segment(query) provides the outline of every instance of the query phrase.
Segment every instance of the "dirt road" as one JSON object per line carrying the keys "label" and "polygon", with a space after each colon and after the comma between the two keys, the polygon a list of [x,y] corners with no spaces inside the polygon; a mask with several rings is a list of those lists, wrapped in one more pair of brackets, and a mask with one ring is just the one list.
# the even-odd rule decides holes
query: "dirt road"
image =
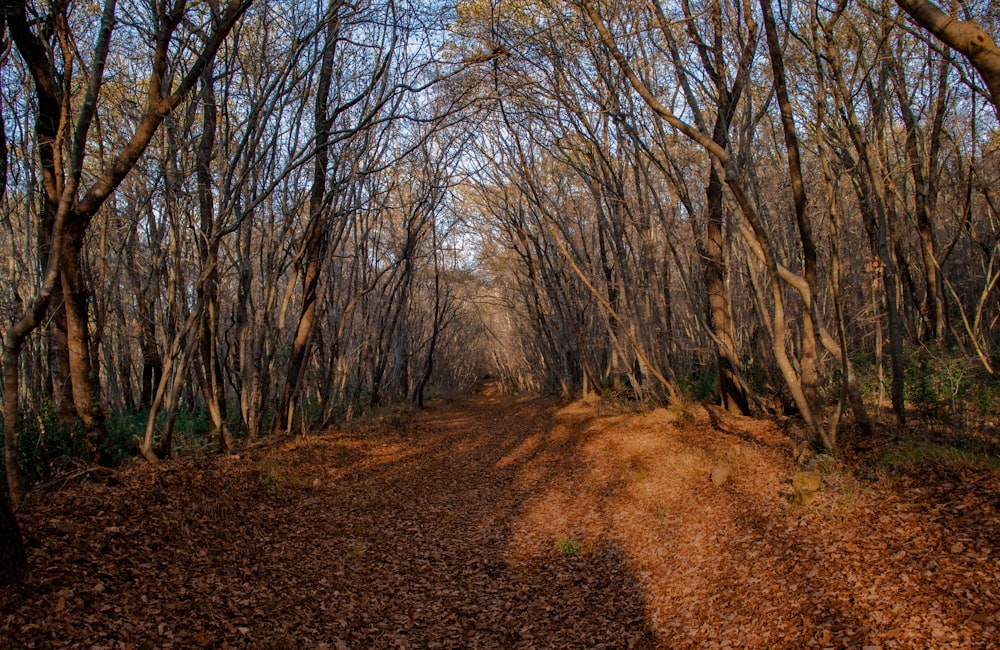
{"label": "dirt road", "polygon": [[[482,395],[466,400],[437,404],[426,412],[389,415],[351,428],[288,441],[230,458],[210,456],[128,469],[114,488],[83,482],[43,496],[21,513],[34,572],[28,586],[0,591],[0,646],[7,647],[501,648],[848,647],[991,647],[1000,630],[1000,523],[996,473],[970,470],[927,484],[907,475],[861,481],[845,470],[826,468],[819,501],[804,508],[789,505],[790,443],[773,425],[699,412],[618,413],[588,405]],[[721,487],[708,480],[710,471],[722,463],[732,468],[732,478]]]}

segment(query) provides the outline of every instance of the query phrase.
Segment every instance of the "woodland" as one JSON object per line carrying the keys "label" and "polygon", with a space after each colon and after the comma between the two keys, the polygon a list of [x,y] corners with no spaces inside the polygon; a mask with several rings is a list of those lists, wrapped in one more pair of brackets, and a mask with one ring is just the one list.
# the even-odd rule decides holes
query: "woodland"
{"label": "woodland", "polygon": [[[0,296],[5,491],[0,501],[0,584],[17,584],[0,601],[14,621],[17,595],[51,564],[75,563],[71,550],[52,551],[50,539],[105,539],[121,531],[122,485],[137,490],[220,494],[233,487],[224,510],[183,514],[229,521],[259,497],[238,480],[263,483],[267,499],[319,498],[333,473],[358,490],[382,444],[465,449],[451,422],[465,418],[500,436],[512,435],[501,413],[528,409],[538,431],[559,420],[554,401],[584,405],[574,427],[618,412],[637,441],[649,438],[637,413],[661,413],[698,459],[686,465],[715,487],[771,482],[770,497],[798,461],[823,474],[823,490],[841,491],[818,501],[838,512],[858,481],[884,485],[886,464],[910,468],[886,492],[903,513],[960,498],[982,513],[980,542],[997,525],[1000,488],[1000,72],[1000,4],[986,0],[674,0],[315,0],[3,1],[0,28]],[[559,536],[560,562],[603,562],[600,580],[655,582],[629,544],[603,547],[595,528]],[[639,453],[616,470],[557,437],[554,462],[574,477],[573,454],[649,491],[657,458]],[[664,638],[651,597],[629,605],[646,628],[623,632],[640,648]],[[1000,624],[987,606],[954,643],[973,648]],[[781,502],[816,531],[831,524],[811,512],[797,482]],[[294,481],[287,466],[312,439],[329,444]],[[246,632],[208,628],[203,645],[247,645]],[[103,522],[103,533],[65,522],[74,507]],[[997,539],[978,560],[996,587]],[[522,630],[521,641],[489,637],[486,646],[546,644]],[[274,648],[320,639],[285,630]],[[46,606],[77,607],[51,583]],[[366,647],[391,647],[389,637],[366,636],[352,627]],[[491,437],[478,459],[507,458]],[[400,461],[399,470],[419,482],[422,473]],[[766,632],[748,647],[776,647]],[[458,469],[427,465],[442,480]],[[349,441],[334,431],[368,431]],[[876,518],[877,501],[858,509]],[[941,498],[940,486],[966,486]]]}

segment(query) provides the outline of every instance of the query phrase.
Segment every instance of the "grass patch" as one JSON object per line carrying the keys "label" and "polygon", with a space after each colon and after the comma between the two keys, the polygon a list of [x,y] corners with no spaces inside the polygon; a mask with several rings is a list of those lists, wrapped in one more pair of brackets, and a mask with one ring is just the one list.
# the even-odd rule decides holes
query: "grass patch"
{"label": "grass patch", "polygon": [[915,470],[935,466],[944,466],[954,469],[984,469],[995,472],[1000,472],[1000,456],[983,450],[962,447],[934,442],[919,442],[894,447],[883,453],[877,464],[878,468],[889,473],[899,470]]}
{"label": "grass patch", "polygon": [[586,548],[582,542],[574,537],[570,536],[560,535],[557,542],[557,550],[563,555],[569,557],[578,557],[586,554]]}

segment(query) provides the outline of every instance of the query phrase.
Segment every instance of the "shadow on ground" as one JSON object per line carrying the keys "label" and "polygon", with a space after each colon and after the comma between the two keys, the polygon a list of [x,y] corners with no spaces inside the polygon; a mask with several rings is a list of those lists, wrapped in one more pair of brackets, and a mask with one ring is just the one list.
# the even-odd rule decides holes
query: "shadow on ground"
{"label": "shadow on ground", "polygon": [[54,647],[64,644],[98,647],[227,647],[469,648],[473,647],[646,648],[656,645],[645,619],[642,591],[617,546],[560,551],[554,537],[542,553],[526,556],[511,547],[513,529],[529,499],[579,461],[579,449],[590,438],[554,426],[550,402],[502,399],[488,395],[414,416],[413,420],[378,423],[343,432],[318,435],[242,459],[215,459],[131,470],[120,488],[81,485],[55,494],[22,514],[34,572],[28,585],[0,595],[0,645],[7,647]]}
{"label": "shadow on ground", "polygon": [[[130,469],[116,488],[81,483],[46,495],[21,513],[34,573],[24,587],[0,590],[0,647],[503,648],[839,648],[990,647],[1000,625],[995,604],[1000,591],[1000,487],[995,473],[960,473],[922,481],[906,475],[853,487],[828,474],[818,501],[807,509],[790,507],[785,492],[794,467],[780,433],[768,423],[725,421],[713,413],[678,422],[670,412],[637,415],[486,393],[468,400],[438,404],[423,413],[403,413],[228,458],[208,457]],[[720,461],[731,465],[734,478],[720,487],[708,480],[709,471]]]}

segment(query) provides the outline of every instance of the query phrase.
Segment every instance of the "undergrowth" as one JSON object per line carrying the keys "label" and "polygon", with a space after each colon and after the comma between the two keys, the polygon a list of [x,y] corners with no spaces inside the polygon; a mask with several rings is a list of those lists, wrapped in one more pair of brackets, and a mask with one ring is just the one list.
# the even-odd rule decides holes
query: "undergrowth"
{"label": "undergrowth", "polygon": [[[31,485],[42,482],[70,471],[87,467],[92,462],[92,451],[100,452],[114,467],[138,456],[139,452],[137,440],[141,440],[145,433],[148,411],[120,411],[109,414],[106,423],[108,435],[97,450],[92,450],[85,437],[82,425],[77,421],[70,425],[61,424],[53,406],[50,402],[44,405],[41,413],[23,412],[20,417],[18,429],[19,463],[22,472]],[[174,429],[174,447],[179,454],[198,451],[213,443],[209,435],[211,427],[207,410],[202,408],[194,411],[182,411],[178,413]],[[158,421],[163,422],[166,413],[160,413]],[[0,432],[0,442],[4,438]]]}
{"label": "undergrowth", "polygon": [[986,470],[1000,473],[1000,454],[979,444],[949,444],[931,441],[916,441],[896,445],[884,451],[878,459],[876,466],[878,470],[891,473],[899,471],[917,472],[932,466],[941,466],[958,470],[963,469]]}

